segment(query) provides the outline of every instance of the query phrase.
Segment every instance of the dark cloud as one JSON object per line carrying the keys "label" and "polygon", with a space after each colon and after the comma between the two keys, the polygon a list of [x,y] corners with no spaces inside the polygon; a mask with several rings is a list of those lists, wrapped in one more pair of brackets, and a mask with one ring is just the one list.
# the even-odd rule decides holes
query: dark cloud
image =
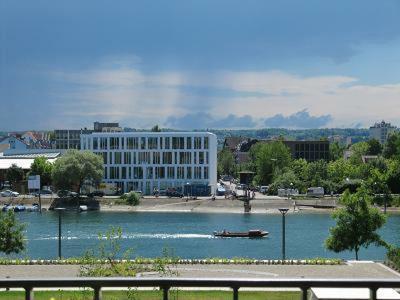
{"label": "dark cloud", "polygon": [[326,115],[316,116],[311,116],[307,110],[308,109],[303,109],[305,110],[300,111],[288,116],[285,116],[281,114],[277,114],[272,117],[265,119],[264,124],[268,127],[296,128],[319,128],[324,126],[328,124],[332,120],[332,116],[330,114]]}
{"label": "dark cloud", "polygon": [[216,128],[252,128],[256,126],[256,123],[251,116],[247,115],[241,116],[237,116],[233,114],[229,114],[228,116],[221,118],[215,117],[207,113],[201,112],[196,113],[188,114],[180,117],[172,116],[168,117],[165,123],[166,126],[177,129],[193,129]]}

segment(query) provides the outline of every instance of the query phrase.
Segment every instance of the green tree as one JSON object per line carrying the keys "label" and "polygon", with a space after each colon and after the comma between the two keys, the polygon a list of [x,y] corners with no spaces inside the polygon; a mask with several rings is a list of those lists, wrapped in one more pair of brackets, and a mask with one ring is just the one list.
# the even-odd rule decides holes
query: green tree
{"label": "green tree", "polygon": [[389,188],[391,192],[396,194],[400,194],[400,161],[398,160],[389,160],[388,162],[387,179],[387,183]]}
{"label": "green tree", "polygon": [[100,156],[88,151],[80,151],[73,149],[75,150],[69,150],[53,164],[52,176],[53,184],[59,189],[63,189],[74,190],[79,192],[84,182],[89,182],[95,186],[99,184],[103,177],[103,160]]}
{"label": "green tree", "polygon": [[277,175],[274,179],[273,183],[269,186],[268,193],[271,194],[277,194],[278,189],[282,188],[285,189],[290,189],[288,188],[294,189],[303,190],[305,189],[304,184],[297,176],[293,170],[287,169],[287,171],[281,174]]}
{"label": "green tree", "polygon": [[329,148],[330,154],[330,160],[333,161],[337,160],[341,158],[343,158],[343,154],[344,154],[345,147],[341,145],[336,141],[336,142],[331,143]]}
{"label": "green tree", "polygon": [[341,201],[344,205],[344,207],[337,210],[331,215],[336,222],[336,226],[331,228],[329,237],[325,240],[325,245],[327,249],[335,252],[339,252],[347,250],[355,252],[356,260],[358,260],[358,254],[361,247],[367,248],[369,245],[374,244],[378,246],[387,246],[386,242],[384,242],[376,231],[384,225],[386,221],[386,217],[376,208],[370,207],[370,197],[364,189],[359,189],[357,193],[351,194],[347,190],[341,198]]}
{"label": "green tree", "polygon": [[13,211],[10,210],[6,213],[0,213],[0,252],[7,254],[14,253],[18,253],[22,252],[25,248],[24,236],[24,232],[25,226],[19,223],[16,219]]}
{"label": "green tree", "polygon": [[291,161],[291,156],[289,148],[280,141],[276,141],[268,143],[260,143],[253,146],[254,148],[256,172],[255,181],[259,184],[266,185],[271,183],[275,174],[278,170],[282,170],[287,167],[288,167]]}
{"label": "green tree", "polygon": [[222,149],[218,154],[218,163],[217,167],[219,176],[220,175],[234,175],[236,171],[236,163],[233,155],[230,150],[226,149]]}
{"label": "green tree", "polygon": [[368,154],[369,146],[367,142],[358,142],[360,143],[353,144],[350,149],[352,153],[349,159],[351,163],[351,164],[356,165],[362,164],[362,156],[366,155]]}
{"label": "green tree", "polygon": [[317,187],[318,186],[322,186],[322,182],[328,178],[327,164],[326,161],[322,160],[317,160],[319,161],[315,161],[308,164],[306,170],[306,176],[308,184],[311,186]]}
{"label": "green tree", "polygon": [[391,134],[390,134],[385,145],[384,144],[383,154],[385,158],[393,158],[398,157],[396,158],[400,159],[400,132],[396,132]]}
{"label": "green tree", "polygon": [[23,169],[19,167],[15,164],[13,164],[7,169],[6,174],[6,179],[10,182],[14,189],[16,186],[16,185],[24,179],[24,173]]}
{"label": "green tree", "polygon": [[153,132],[161,132],[161,129],[158,124],[154,126],[151,128],[152,133]]}
{"label": "green tree", "polygon": [[370,155],[380,155],[382,152],[383,148],[379,141],[375,139],[372,139],[367,142],[368,143],[368,147],[367,154]]}
{"label": "green tree", "polygon": [[29,175],[40,175],[40,180],[41,186],[46,186],[51,185],[51,177],[53,165],[49,162],[48,162],[46,158],[42,157],[38,157],[34,159],[34,161],[31,166],[31,171],[30,169]]}

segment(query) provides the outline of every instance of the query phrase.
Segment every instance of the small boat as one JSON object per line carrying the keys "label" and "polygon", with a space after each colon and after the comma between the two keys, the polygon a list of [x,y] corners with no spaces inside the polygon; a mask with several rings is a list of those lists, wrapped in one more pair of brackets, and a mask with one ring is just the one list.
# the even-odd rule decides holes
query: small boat
{"label": "small boat", "polygon": [[214,232],[214,236],[217,237],[239,237],[256,238],[260,238],[268,235],[269,233],[270,232],[259,230],[250,230],[247,232],[230,232],[225,230],[221,232]]}
{"label": "small boat", "polygon": [[83,212],[88,210],[88,209],[87,205],[80,205],[78,210],[80,211],[78,212]]}
{"label": "small boat", "polygon": [[18,205],[17,204],[14,208],[14,212],[21,212],[26,210],[26,207],[22,204]]}
{"label": "small boat", "polygon": [[33,203],[31,207],[27,207],[27,211],[30,212],[36,212],[40,210],[39,207],[39,205],[35,203]]}

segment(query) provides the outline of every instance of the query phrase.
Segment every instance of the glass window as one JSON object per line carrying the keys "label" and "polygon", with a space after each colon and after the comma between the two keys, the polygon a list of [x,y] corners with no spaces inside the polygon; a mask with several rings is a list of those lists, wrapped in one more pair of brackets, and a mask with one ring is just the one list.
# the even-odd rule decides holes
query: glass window
{"label": "glass window", "polygon": [[165,137],[165,141],[164,146],[165,149],[170,149],[170,137]]}
{"label": "glass window", "polygon": [[124,164],[131,164],[131,152],[125,152],[124,155]]}
{"label": "glass window", "polygon": [[208,179],[208,175],[209,171],[208,167],[204,167],[204,177],[202,178],[207,179]]}
{"label": "glass window", "polygon": [[119,138],[117,137],[111,137],[110,140],[110,149],[119,149]]}
{"label": "glass window", "polygon": [[147,167],[146,172],[146,178],[149,179],[153,179],[153,167]]}
{"label": "glass window", "polygon": [[121,161],[121,152],[115,152],[114,155],[114,162],[115,164],[119,164],[123,163]]}
{"label": "glass window", "polygon": [[168,179],[174,179],[175,175],[175,168],[173,167],[167,167],[167,175]]}
{"label": "glass window", "polygon": [[201,167],[194,167],[194,179],[201,179]]}
{"label": "glass window", "polygon": [[100,149],[105,150],[108,148],[107,145],[107,138],[100,138]]}
{"label": "glass window", "polygon": [[204,137],[204,149],[209,149],[209,138],[208,137]]}
{"label": "glass window", "polygon": [[184,179],[184,167],[177,167],[177,178],[180,179]]}
{"label": "glass window", "polygon": [[163,164],[172,164],[172,152],[163,152]]}
{"label": "glass window", "polygon": [[192,138],[191,137],[187,137],[186,142],[186,149],[192,149]]}
{"label": "glass window", "polygon": [[184,149],[184,137],[173,137],[172,140],[172,149]]}
{"label": "glass window", "polygon": [[119,179],[119,168],[117,167],[110,167],[110,179]]}
{"label": "glass window", "polygon": [[145,137],[141,137],[140,140],[140,145],[141,145],[140,149],[146,149],[146,138]]}
{"label": "glass window", "polygon": [[204,152],[199,152],[199,164],[204,164]]}
{"label": "glass window", "polygon": [[93,150],[97,150],[98,148],[98,138],[93,138]]}
{"label": "glass window", "polygon": [[121,167],[121,179],[126,179],[127,172],[126,171],[126,167]]}
{"label": "glass window", "polygon": [[107,152],[104,152],[102,153],[103,159],[104,164],[107,164]]}
{"label": "glass window", "polygon": [[201,149],[201,137],[195,137],[194,140],[194,149]]}
{"label": "glass window", "polygon": [[160,164],[161,158],[160,152],[153,152],[153,162],[151,163],[156,164]]}
{"label": "glass window", "polygon": [[139,152],[138,155],[138,164],[149,164],[150,162],[150,153],[148,152]]}
{"label": "glass window", "polygon": [[187,174],[186,178],[189,179],[193,178],[192,177],[192,167],[187,167]]}
{"label": "glass window", "polygon": [[149,137],[148,140],[148,149],[158,149],[158,138],[156,137]]}
{"label": "glass window", "polygon": [[163,167],[155,167],[155,178],[157,179],[161,179],[165,178],[165,168]]}
{"label": "glass window", "polygon": [[133,175],[134,179],[143,179],[143,169],[140,167],[134,167],[133,170]]}

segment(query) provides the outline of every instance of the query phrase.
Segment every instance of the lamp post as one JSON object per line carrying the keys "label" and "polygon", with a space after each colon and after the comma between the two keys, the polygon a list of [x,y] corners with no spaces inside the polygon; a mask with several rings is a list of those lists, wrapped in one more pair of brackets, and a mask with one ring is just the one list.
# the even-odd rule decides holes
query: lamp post
{"label": "lamp post", "polygon": [[66,209],[64,208],[55,208],[56,211],[58,211],[58,244],[58,258],[61,259],[61,242],[62,232],[61,228],[62,222],[62,212]]}
{"label": "lamp post", "polygon": [[278,208],[279,211],[282,215],[282,260],[285,260],[285,216],[289,209],[287,208]]}
{"label": "lamp post", "polygon": [[290,188],[287,194],[288,198],[289,201],[292,191],[293,185],[292,181],[290,184]]}

